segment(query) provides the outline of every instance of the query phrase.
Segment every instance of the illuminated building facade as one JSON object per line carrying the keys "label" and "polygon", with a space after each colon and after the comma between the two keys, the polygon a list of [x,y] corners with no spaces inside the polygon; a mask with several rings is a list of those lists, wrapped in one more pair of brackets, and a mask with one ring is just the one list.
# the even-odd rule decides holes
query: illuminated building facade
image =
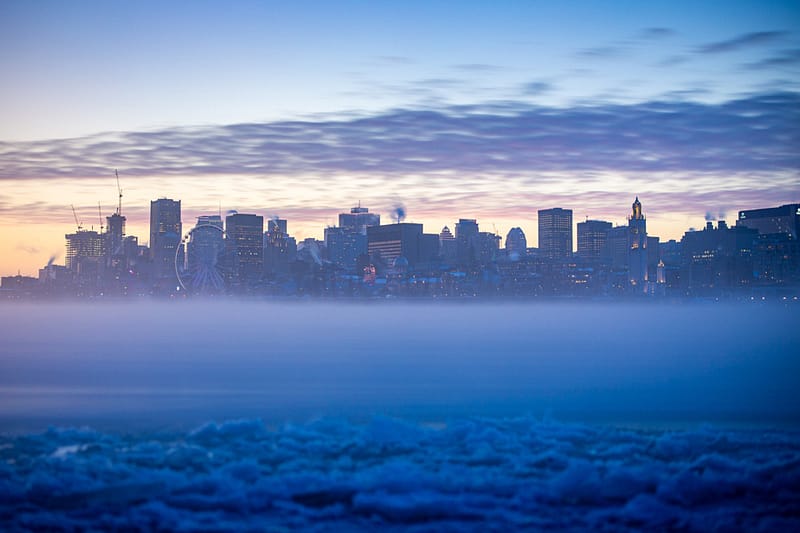
{"label": "illuminated building facade", "polygon": [[628,275],[629,283],[634,286],[643,285],[648,279],[648,254],[647,247],[648,243],[646,227],[646,219],[642,211],[642,206],[637,196],[632,205],[632,212],[628,219]]}

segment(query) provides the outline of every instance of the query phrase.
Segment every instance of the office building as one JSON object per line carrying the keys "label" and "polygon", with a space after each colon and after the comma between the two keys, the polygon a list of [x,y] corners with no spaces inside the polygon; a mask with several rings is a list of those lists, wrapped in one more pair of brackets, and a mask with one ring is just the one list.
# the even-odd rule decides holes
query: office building
{"label": "office building", "polygon": [[103,235],[95,231],[92,231],[79,229],[76,233],[65,235],[66,243],[66,253],[65,264],[68,269],[79,273],[87,268],[91,268],[96,271],[99,264],[104,263],[105,253],[105,239]]}
{"label": "office building", "polygon": [[577,224],[577,254],[580,259],[587,261],[606,261],[610,259],[608,240],[608,234],[612,227],[612,223],[599,220],[587,220]]}
{"label": "office building", "polygon": [[460,219],[455,228],[456,250],[456,260],[459,266],[467,266],[474,265],[478,262],[479,250],[479,244],[478,240],[479,228],[477,221],[474,219]]}
{"label": "office building", "polygon": [[111,258],[120,258],[125,256],[125,251],[124,247],[126,218],[118,213],[114,213],[113,215],[106,217],[107,224],[106,227],[106,253]]}
{"label": "office building", "polygon": [[631,285],[640,285],[648,280],[648,254],[647,247],[648,243],[646,227],[646,218],[642,211],[642,206],[637,196],[632,205],[632,212],[628,219],[628,278]]}
{"label": "office building", "polygon": [[554,208],[538,211],[539,256],[550,259],[570,259],[572,255],[572,248],[573,244],[572,237],[572,210],[559,208]]}
{"label": "office building", "polygon": [[229,284],[233,288],[243,288],[255,284],[261,279],[264,269],[264,221],[263,216],[252,214],[243,214],[237,213],[225,217],[225,250],[226,259],[231,264],[228,273]]}
{"label": "office building", "polygon": [[439,244],[440,256],[443,262],[446,264],[452,265],[456,263],[457,259],[457,246],[455,237],[452,233],[448,226],[444,226],[439,235]]}
{"label": "office building", "polygon": [[758,230],[762,235],[777,234],[788,234],[793,240],[797,240],[800,233],[800,204],[787,204],[779,207],[748,210],[739,211],[737,223],[736,225]]}
{"label": "office building", "polygon": [[497,259],[497,254],[500,248],[500,243],[502,239],[500,236],[490,232],[479,232],[477,239],[478,245],[478,261],[480,265],[487,265]]}
{"label": "office building", "polygon": [[158,279],[175,278],[175,265],[183,263],[180,249],[182,236],[181,209],[181,201],[164,198],[151,201],[150,218],[150,257],[153,263],[153,274]]}
{"label": "office building", "polygon": [[343,213],[339,214],[339,227],[362,234],[366,234],[366,228],[372,226],[376,226],[380,225],[380,215],[375,213],[370,213],[368,208],[359,206],[351,208],[350,213]]}
{"label": "office building", "polygon": [[348,227],[329,227],[324,229],[324,240],[328,255],[329,260],[346,271],[350,272],[354,272],[357,266],[359,257],[368,253],[367,239],[367,235]]}
{"label": "office building", "polygon": [[404,257],[413,268],[420,260],[420,247],[422,236],[422,224],[408,223],[397,223],[395,224],[367,227],[368,253],[371,258],[378,258],[384,267],[391,267],[398,257]]}
{"label": "office building", "polygon": [[505,242],[505,250],[509,258],[515,259],[524,258],[527,254],[527,242],[526,237],[522,229],[518,227],[514,227],[507,234]]}
{"label": "office building", "polygon": [[267,221],[267,231],[264,236],[264,272],[271,276],[288,273],[290,263],[296,259],[297,247],[296,240],[288,234],[288,225],[287,220],[275,217]]}

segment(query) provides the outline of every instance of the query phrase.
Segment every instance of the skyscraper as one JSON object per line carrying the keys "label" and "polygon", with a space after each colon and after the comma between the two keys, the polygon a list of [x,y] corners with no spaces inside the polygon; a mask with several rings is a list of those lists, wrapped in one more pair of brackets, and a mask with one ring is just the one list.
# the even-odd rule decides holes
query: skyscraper
{"label": "skyscraper", "polygon": [[456,249],[456,257],[458,265],[470,265],[474,264],[478,261],[479,251],[479,244],[478,240],[479,228],[477,221],[474,219],[460,219],[455,227]]}
{"label": "skyscraper", "polygon": [[96,270],[99,264],[102,263],[105,253],[105,240],[102,234],[92,231],[79,229],[76,233],[65,235],[66,243],[66,256],[65,260],[66,268],[78,272],[85,269],[90,263],[92,269]]}
{"label": "skyscraper", "polygon": [[581,259],[589,261],[596,261],[610,258],[608,243],[608,234],[612,227],[612,223],[599,220],[587,220],[577,224],[577,254]]}
{"label": "skyscraper", "polygon": [[457,259],[457,242],[454,236],[448,226],[444,226],[439,236],[439,244],[441,259],[447,264],[453,265]]}
{"label": "skyscraper", "polygon": [[326,227],[324,235],[325,245],[330,260],[340,267],[348,271],[355,271],[359,257],[368,253],[367,234],[367,228],[380,225],[380,215],[375,213],[369,213],[368,208],[364,207],[359,206],[351,208],[350,213],[339,213],[339,227]]}
{"label": "skyscraper", "polygon": [[264,222],[262,216],[253,214],[237,214],[228,215],[225,222],[226,238],[226,256],[230,261],[229,279],[233,287],[244,288],[257,282],[261,278],[264,268],[263,260],[264,254]]}
{"label": "skyscraper", "polygon": [[362,234],[366,234],[366,228],[370,226],[376,226],[380,225],[380,215],[376,213],[369,213],[369,209],[365,207],[361,207],[359,203],[359,206],[351,208],[350,213],[343,213],[339,214],[339,227]]}
{"label": "skyscraper", "polygon": [[552,208],[538,211],[538,224],[539,252],[541,256],[551,259],[569,259],[572,255],[572,210],[559,208]]}
{"label": "skyscraper", "polygon": [[396,259],[401,256],[405,258],[412,267],[420,261],[420,248],[422,236],[422,224],[406,223],[395,224],[367,227],[368,251],[370,257],[378,255],[385,266],[391,267]]}
{"label": "skyscraper", "polygon": [[639,285],[648,280],[648,272],[647,265],[648,263],[646,219],[642,211],[642,206],[637,196],[632,205],[632,213],[628,219],[628,276],[631,285]]}
{"label": "skyscraper", "polygon": [[114,212],[113,215],[106,217],[107,224],[106,229],[106,236],[107,240],[106,247],[106,252],[108,256],[115,257],[124,256],[124,249],[123,245],[125,238],[125,231],[126,217]]}
{"label": "skyscraper", "polygon": [[787,204],[779,207],[748,210],[739,211],[737,226],[743,226],[757,230],[762,234],[768,235],[775,234],[786,234],[790,236],[792,240],[797,240],[800,236],[800,204]]}
{"label": "skyscraper", "polygon": [[150,222],[150,256],[154,266],[154,274],[157,279],[175,278],[175,270],[176,254],[178,254],[182,236],[181,209],[181,201],[164,198],[151,201]]}
{"label": "skyscraper", "polygon": [[508,256],[513,259],[516,259],[525,257],[527,253],[527,242],[526,237],[522,229],[518,227],[514,227],[507,234],[505,242],[505,249]]}
{"label": "skyscraper", "polygon": [[327,227],[324,231],[324,239],[329,259],[338,266],[347,271],[355,271],[359,256],[366,254],[368,249],[367,242],[367,235],[346,227]]}
{"label": "skyscraper", "polygon": [[271,276],[288,273],[290,262],[294,261],[296,253],[296,240],[288,234],[288,223],[286,219],[281,219],[276,217],[269,220],[267,224],[267,231],[264,236],[264,269],[265,273]]}

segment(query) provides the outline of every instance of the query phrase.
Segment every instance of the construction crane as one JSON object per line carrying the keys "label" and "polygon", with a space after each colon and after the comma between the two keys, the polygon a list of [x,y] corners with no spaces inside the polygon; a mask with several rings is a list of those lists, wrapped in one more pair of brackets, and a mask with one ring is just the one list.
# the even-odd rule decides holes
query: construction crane
{"label": "construction crane", "polygon": [[123,192],[120,186],[120,183],[117,169],[115,169],[115,174],[117,183],[118,191],[118,205],[117,214],[121,216],[122,214],[122,204]]}
{"label": "construction crane", "polygon": [[99,201],[98,202],[98,212],[100,220],[100,233],[102,233],[104,228],[103,223],[103,218],[102,214],[101,205]]}
{"label": "construction crane", "polygon": [[77,228],[78,232],[82,230],[82,223],[80,222],[78,218],[75,210],[74,205],[71,204],[71,206],[75,221]]}

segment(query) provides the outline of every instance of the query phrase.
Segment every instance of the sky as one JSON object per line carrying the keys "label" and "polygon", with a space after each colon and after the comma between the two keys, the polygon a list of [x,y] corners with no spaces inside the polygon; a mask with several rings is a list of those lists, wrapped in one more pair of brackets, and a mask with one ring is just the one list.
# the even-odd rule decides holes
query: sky
{"label": "sky", "polygon": [[738,210],[800,201],[800,2],[536,2],[207,2],[30,2],[6,0],[0,10],[0,274],[33,274],[52,257],[63,265],[64,234],[76,230],[71,204],[84,227],[95,227],[117,207],[115,169],[119,169],[128,234],[148,239],[149,200],[165,196],[182,200],[184,226],[188,231],[196,216],[232,210],[286,218],[294,236],[322,238],[324,227],[359,202],[389,220],[393,207],[404,205],[409,221],[425,223],[425,232],[437,232],[461,218],[476,218],[482,230],[501,234],[518,225],[535,247],[538,208],[573,208],[576,223],[588,217],[623,223],[637,194],[648,218],[648,231],[666,241],[704,224],[705,216],[734,220]]}

